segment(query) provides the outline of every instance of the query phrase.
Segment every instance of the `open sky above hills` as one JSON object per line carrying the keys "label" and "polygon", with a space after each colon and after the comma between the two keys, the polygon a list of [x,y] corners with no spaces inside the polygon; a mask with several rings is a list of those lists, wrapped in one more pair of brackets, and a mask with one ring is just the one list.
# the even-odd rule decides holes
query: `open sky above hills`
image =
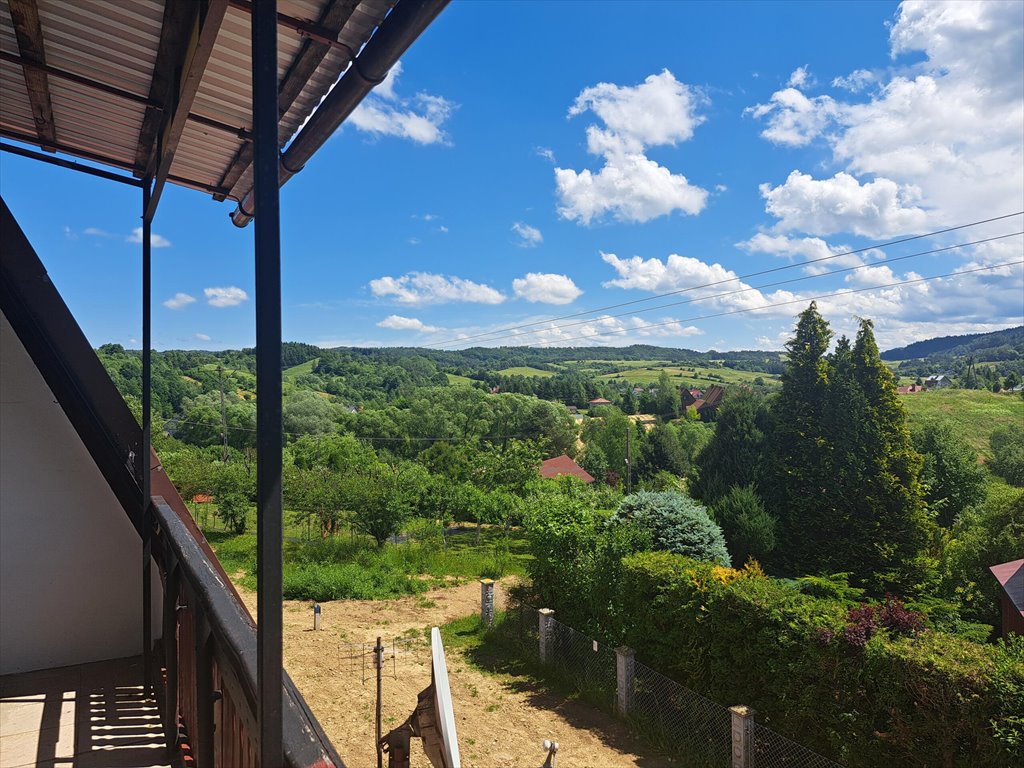
{"label": "open sky above hills", "polygon": [[[1024,231],[1022,215],[891,246],[886,242],[1024,211],[1024,2],[974,3],[596,3],[454,2],[282,195],[285,338],[321,345],[571,345],[644,343],[700,349],[779,348],[811,296],[838,330],[850,332],[858,315],[873,318],[883,348],[934,336],[985,331],[1022,323],[1024,238],[1018,235],[922,256],[912,254]],[[4,154],[0,188],[92,342],[134,345],[139,335],[138,191]],[[178,187],[166,192],[154,228],[154,342],[158,348],[227,348],[254,344],[252,229],[238,231],[227,218],[234,206]],[[560,321],[545,320],[678,291],[674,296]],[[728,279],[790,265],[783,271],[733,282]],[[954,273],[963,274],[897,286],[893,283]],[[528,323],[518,334],[496,331]]]}

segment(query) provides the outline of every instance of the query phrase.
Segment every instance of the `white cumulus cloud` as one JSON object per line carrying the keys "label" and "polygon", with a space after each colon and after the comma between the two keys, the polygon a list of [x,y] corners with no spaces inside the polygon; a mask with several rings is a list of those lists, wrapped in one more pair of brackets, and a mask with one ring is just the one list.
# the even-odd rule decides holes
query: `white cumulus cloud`
{"label": "white cumulus cloud", "polygon": [[576,286],[572,279],[565,275],[537,273],[529,273],[524,277],[513,280],[513,289],[516,296],[530,302],[554,304],[559,305],[571,303],[584,292]]}
{"label": "white cumulus cloud", "polygon": [[760,191],[766,202],[766,211],[778,219],[777,228],[781,230],[798,231],[819,235],[846,232],[877,239],[927,230],[929,214],[916,204],[921,198],[921,191],[917,186],[900,185],[892,180],[880,177],[863,184],[850,174],[841,171],[829,179],[817,179],[794,170],[784,183],[776,187],[766,184],[760,185]]}
{"label": "white cumulus cloud", "polygon": [[245,290],[235,286],[230,286],[226,287],[212,287],[203,289],[209,305],[218,308],[237,306],[249,298]]}
{"label": "white cumulus cloud", "polygon": [[[165,237],[159,234],[151,232],[150,239],[152,248],[165,248],[171,246],[171,242]],[[126,237],[126,241],[132,243],[141,244],[143,240],[143,229],[141,226],[133,229],[132,233]],[[100,234],[99,230],[92,232],[87,229],[86,234]]]}
{"label": "white cumulus cloud", "polygon": [[684,175],[674,173],[645,156],[646,148],[675,144],[692,138],[694,130],[704,119],[697,110],[704,99],[697,90],[679,81],[667,69],[635,86],[621,86],[602,82],[581,91],[569,113],[570,118],[591,110],[605,126],[591,125],[587,128],[588,151],[604,159],[604,165],[598,172],[555,167],[555,178],[559,202],[558,211],[562,217],[587,225],[609,214],[622,222],[644,222],[677,211],[692,215],[700,212],[706,205],[708,191],[690,183]]}
{"label": "white cumulus cloud", "polygon": [[416,318],[406,317],[398,315],[390,315],[383,320],[377,323],[377,326],[388,329],[401,331],[408,330],[424,333],[436,333],[442,329],[437,326],[428,325]]}
{"label": "white cumulus cloud", "polygon": [[174,296],[162,302],[164,307],[174,310],[181,309],[195,302],[196,298],[184,292],[177,292]]}
{"label": "white cumulus cloud", "polygon": [[[889,210],[874,216],[877,225],[865,226],[865,212],[854,205],[846,228],[841,210],[826,219],[833,231],[870,232],[898,233],[881,222],[897,226],[903,217],[910,218],[911,230],[939,228],[1024,208],[1024,151],[1020,132],[1024,121],[1024,3],[1014,1],[952,2],[905,0],[888,35],[893,65],[888,76],[860,68],[832,82],[832,86],[850,92],[839,100],[826,95],[809,97],[792,87],[773,94],[770,102],[750,108],[755,116],[768,120],[763,135],[775,143],[795,145],[821,136],[831,151],[833,164],[862,180],[864,188],[880,180],[893,185],[901,195],[913,190],[915,211]],[[827,230],[809,230],[810,234],[827,234]]]}
{"label": "white cumulus cloud", "polygon": [[204,333],[198,332],[194,334],[194,339],[200,341],[207,342],[211,341],[211,337]]}
{"label": "white cumulus cloud", "polygon": [[444,125],[456,107],[454,103],[440,96],[420,92],[411,97],[400,98],[394,89],[402,70],[401,62],[396,62],[383,82],[358,105],[347,120],[358,129],[379,136],[394,136],[407,139],[420,144],[449,144],[449,138],[444,129]]}
{"label": "white cumulus cloud", "polygon": [[399,277],[385,276],[370,281],[369,286],[375,297],[392,297],[399,303],[412,305],[460,302],[490,304],[500,304],[506,299],[505,295],[490,286],[459,277],[420,272],[411,272]]}
{"label": "white cumulus cloud", "polygon": [[512,225],[511,229],[520,239],[518,243],[520,247],[527,248],[534,247],[543,242],[543,237],[541,231],[537,228],[522,222],[517,222]]}

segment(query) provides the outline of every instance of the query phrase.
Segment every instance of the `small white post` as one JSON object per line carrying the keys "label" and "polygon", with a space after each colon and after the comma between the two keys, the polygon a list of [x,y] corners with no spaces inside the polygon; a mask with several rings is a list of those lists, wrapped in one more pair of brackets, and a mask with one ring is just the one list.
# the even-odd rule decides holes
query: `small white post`
{"label": "small white post", "polygon": [[321,607],[318,603],[313,606],[314,618],[314,630],[317,631],[321,630]]}
{"label": "small white post", "polygon": [[493,624],[495,607],[494,604],[494,581],[491,579],[481,579],[481,621],[484,626],[488,627]]}
{"label": "small white post", "polygon": [[732,768],[753,768],[754,764],[754,710],[743,705],[730,707],[732,722],[731,726],[732,748]]}
{"label": "small white post", "polygon": [[539,624],[539,652],[541,664],[549,662],[550,643],[551,623],[554,612],[552,609],[543,608],[538,610]]}
{"label": "small white post", "polygon": [[635,650],[626,646],[616,647],[617,687],[617,706],[618,714],[624,717],[629,715],[633,707],[635,687]]}

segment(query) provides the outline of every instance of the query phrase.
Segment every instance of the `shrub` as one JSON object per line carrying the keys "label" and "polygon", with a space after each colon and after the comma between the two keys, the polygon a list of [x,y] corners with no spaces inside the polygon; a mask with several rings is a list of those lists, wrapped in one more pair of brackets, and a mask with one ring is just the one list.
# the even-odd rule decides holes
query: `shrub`
{"label": "shrub", "polygon": [[680,493],[671,491],[657,492],[641,491],[623,499],[609,524],[613,525],[628,521],[649,532],[655,549],[664,550],[703,561],[715,562],[728,567],[731,562],[720,527],[711,519],[706,508],[694,500]]}
{"label": "shrub", "polygon": [[245,498],[241,494],[229,493],[218,497],[218,517],[236,534],[244,534],[247,528],[247,519],[248,505]]}
{"label": "shrub", "polygon": [[776,547],[776,520],[765,509],[753,486],[747,486],[733,486],[726,495],[719,499],[714,505],[715,517],[723,530],[732,561],[739,564],[744,563],[750,558],[762,559]]}
{"label": "shrub", "polygon": [[991,466],[992,470],[1002,477],[1013,486],[1024,487],[1024,426],[1010,425],[996,430],[991,434],[990,443],[994,457]]}
{"label": "shrub", "polygon": [[848,607],[846,601],[803,594],[798,583],[766,578],[755,569],[729,570],[663,552],[648,552],[625,557],[617,591],[619,634],[646,663],[720,703],[752,705],[764,723],[853,768],[887,765],[1005,768],[1024,756],[1024,639],[992,646],[982,645],[924,627],[924,618],[891,596],[881,603]]}

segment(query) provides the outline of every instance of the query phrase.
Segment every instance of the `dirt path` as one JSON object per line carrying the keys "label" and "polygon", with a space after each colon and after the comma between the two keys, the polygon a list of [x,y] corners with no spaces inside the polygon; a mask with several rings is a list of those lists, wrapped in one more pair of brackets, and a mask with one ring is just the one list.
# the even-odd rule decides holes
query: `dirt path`
{"label": "dirt path", "polygon": [[[385,601],[340,601],[322,604],[322,632],[312,632],[312,610],[308,602],[284,601],[284,664],[349,768],[375,768],[374,731],[375,679],[368,663],[372,656],[357,644],[373,644],[377,636],[407,638],[388,651],[388,673],[383,682],[383,731],[387,731],[402,723],[415,706],[417,693],[430,684],[430,648],[422,630],[479,611],[479,584],[474,582],[456,587],[432,590],[419,597]],[[468,664],[459,649],[446,649],[463,766],[467,768],[537,768],[546,756],[541,744],[546,737],[560,742],[559,768],[661,768],[678,764],[641,745],[617,720],[588,706],[534,688],[525,679],[485,673]],[[421,768],[429,765],[416,744],[411,765]],[[242,590],[243,598],[255,616],[255,593]],[[501,584],[496,591],[500,608]]]}

